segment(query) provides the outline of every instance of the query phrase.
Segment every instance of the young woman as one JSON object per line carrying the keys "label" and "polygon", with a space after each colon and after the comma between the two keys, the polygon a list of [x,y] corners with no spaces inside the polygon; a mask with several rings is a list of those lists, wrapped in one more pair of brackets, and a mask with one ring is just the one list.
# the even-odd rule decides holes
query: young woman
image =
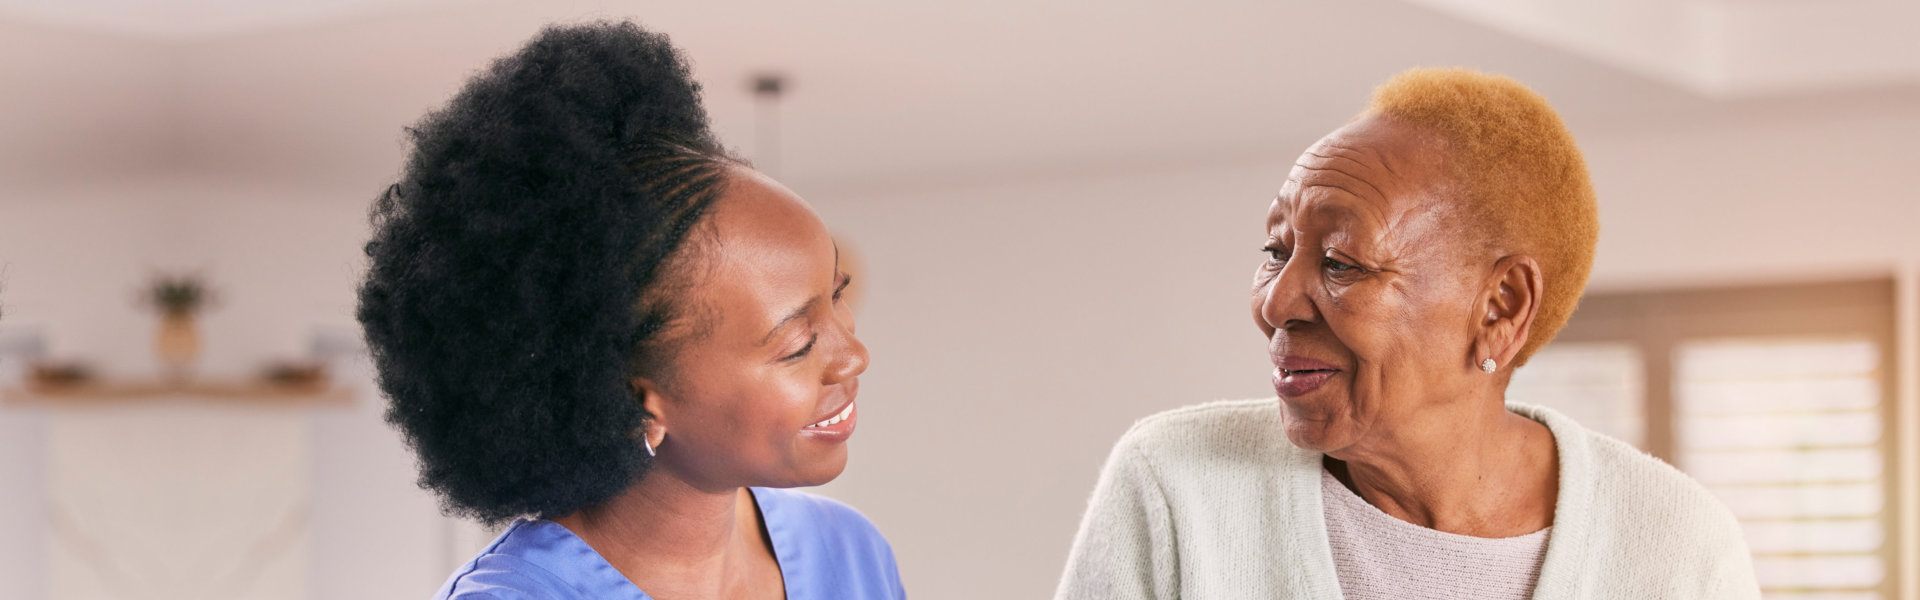
{"label": "young woman", "polygon": [[835,244],[817,215],[795,194],[724,151],[709,132],[697,85],[665,36],[622,23],[552,28],[476,77],[446,106],[410,129],[414,147],[403,178],[379,200],[359,311],[390,406],[388,415],[419,456],[423,482],[459,514],[511,526],[481,554],[454,572],[436,599],[896,599],[904,596],[890,548],[871,523],[845,504],[783,488],[824,484],[842,473],[855,424],[857,379],[869,362],[841,293],[851,282],[839,268]]}

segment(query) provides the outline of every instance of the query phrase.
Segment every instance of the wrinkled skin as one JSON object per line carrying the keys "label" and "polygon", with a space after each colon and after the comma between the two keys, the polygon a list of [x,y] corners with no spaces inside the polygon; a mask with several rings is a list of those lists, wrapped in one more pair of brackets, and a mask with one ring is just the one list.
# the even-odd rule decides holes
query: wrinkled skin
{"label": "wrinkled skin", "polygon": [[[1526,341],[1545,283],[1537,260],[1480,232],[1452,195],[1444,142],[1414,126],[1377,115],[1364,117],[1324,137],[1301,156],[1271,206],[1266,219],[1265,260],[1255,273],[1251,308],[1260,331],[1268,338],[1287,436],[1296,446],[1325,453],[1327,469],[1379,509],[1404,520],[1446,532],[1504,538],[1534,531],[1551,524],[1557,472],[1552,437],[1543,425],[1503,409],[1511,362]],[[1495,374],[1483,373],[1478,363],[1491,357],[1500,367]]]}

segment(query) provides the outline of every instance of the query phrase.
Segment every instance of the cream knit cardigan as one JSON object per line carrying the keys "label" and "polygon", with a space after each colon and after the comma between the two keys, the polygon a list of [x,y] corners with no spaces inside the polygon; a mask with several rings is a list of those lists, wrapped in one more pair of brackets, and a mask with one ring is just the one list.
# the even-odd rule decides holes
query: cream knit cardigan
{"label": "cream knit cardigan", "polygon": [[[1093,493],[1055,598],[1062,600],[1116,600],[1337,599],[1341,597],[1323,515],[1320,454],[1295,447],[1286,439],[1276,399],[1211,403],[1169,411],[1140,420],[1117,443]],[[1758,599],[1759,591],[1741,529],[1732,515],[1705,489],[1675,469],[1626,444],[1587,430],[1561,414],[1539,407],[1510,402],[1508,409],[1549,426],[1559,453],[1560,482],[1552,532],[1533,597],[1543,599]]]}

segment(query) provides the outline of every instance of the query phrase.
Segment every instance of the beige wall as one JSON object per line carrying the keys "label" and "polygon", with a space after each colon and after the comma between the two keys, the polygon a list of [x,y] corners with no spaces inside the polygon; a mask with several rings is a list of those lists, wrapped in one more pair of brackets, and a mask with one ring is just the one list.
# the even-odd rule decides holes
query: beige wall
{"label": "beige wall", "polygon": [[1736,112],[1716,122],[1665,124],[1618,132],[1592,131],[1581,136],[1603,203],[1603,234],[1595,272],[1595,285],[1613,287],[1672,283],[1844,277],[1864,273],[1882,273],[1920,258],[1920,128],[1920,106],[1897,107],[1867,102],[1800,111],[1790,116],[1771,111]]}
{"label": "beige wall", "polygon": [[[893,542],[916,598],[1032,597],[1046,594],[1058,572],[1085,497],[1109,445],[1134,418],[1191,402],[1269,394],[1264,356],[1244,305],[1264,207],[1301,139],[1275,141],[1275,153],[1207,166],[1149,165],[1055,177],[930,179],[879,186],[799,189],[863,253],[871,271],[859,329],[876,358],[862,386],[865,415],[850,470],[824,492],[849,500],[874,519]],[[222,287],[223,306],[207,317],[210,363],[217,368],[246,370],[248,357],[298,354],[313,331],[348,327],[368,192],[177,177],[13,195],[0,207],[0,255],[7,264],[8,326],[42,322],[58,352],[99,357],[122,369],[145,368],[147,318],[132,305],[126,286],[153,267],[200,266]],[[1594,283],[1610,288],[1886,273],[1918,262],[1920,111],[1883,110],[1853,114],[1729,116],[1727,122],[1580,132],[1603,197],[1604,234]],[[335,534],[315,540],[315,597],[423,598],[449,567],[430,499],[411,487],[408,460],[371,403],[317,416],[316,525]],[[14,557],[30,549],[0,543]]]}
{"label": "beige wall", "polygon": [[[1112,441],[1138,416],[1198,401],[1269,394],[1266,362],[1245,305],[1265,204],[1307,136],[1280,136],[1264,150],[1049,168],[892,176],[879,182],[839,175],[799,181],[799,189],[864,256],[871,271],[859,328],[875,359],[863,385],[863,422],[847,474],[823,490],[863,509],[893,541],[914,598],[1043,597],[1054,584],[1087,492]],[[116,373],[149,371],[151,318],[133,304],[133,287],[156,269],[201,268],[220,289],[222,304],[205,318],[209,370],[244,373],[263,357],[299,355],[315,333],[349,331],[366,203],[397,167],[398,133],[316,141],[310,161],[246,161],[255,142],[300,133],[279,128],[266,106],[288,95],[326,94],[349,106],[334,118],[339,129],[391,132],[451,86],[470,65],[416,47],[415,61],[450,60],[443,76],[386,96],[267,77],[280,63],[243,54],[209,58],[181,83],[152,75],[168,67],[149,44],[9,27],[0,30],[0,77],[41,82],[29,95],[0,94],[0,120],[36,144],[0,144],[0,300],[6,307],[0,333],[38,327],[57,356],[85,356]],[[1865,94],[1729,104],[1709,118],[1574,120],[1603,197],[1603,231],[1594,286],[1615,289],[1898,273],[1913,291],[1920,270],[1920,108]],[[412,486],[411,462],[369,397],[351,408],[312,411],[314,489],[310,575],[312,598],[425,598],[454,565],[448,546],[460,536],[435,514],[433,499]],[[41,598],[37,445],[45,414],[0,408],[0,598]],[[64,106],[113,118],[21,123],[28,106]],[[71,74],[40,72],[20,52],[73,51]],[[186,132],[163,124],[183,97],[218,106],[192,115]],[[502,40],[524,35],[524,23],[473,18],[460,26],[499,28]],[[320,56],[329,50],[265,36],[240,47],[293,48]],[[357,31],[394,49],[405,36],[375,24]],[[1915,404],[1915,365],[1908,361],[1903,399]],[[1317,132],[1337,124],[1315,122],[1285,128]],[[1905,347],[1917,347],[1911,308]],[[353,60],[377,64],[385,49]],[[349,60],[327,68],[371,68]]]}

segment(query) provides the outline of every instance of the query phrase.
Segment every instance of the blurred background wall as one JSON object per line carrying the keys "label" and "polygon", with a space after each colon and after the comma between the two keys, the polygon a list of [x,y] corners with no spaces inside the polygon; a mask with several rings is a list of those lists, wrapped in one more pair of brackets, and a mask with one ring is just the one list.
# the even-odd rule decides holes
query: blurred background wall
{"label": "blurred background wall", "polygon": [[[1624,2],[1601,7],[1523,0],[1101,2],[595,2],[122,0],[0,1],[0,337],[39,338],[45,357],[85,359],[110,376],[151,375],[155,318],[133,298],[154,271],[198,270],[219,290],[219,304],[203,318],[204,373],[236,375],[356,334],[351,316],[369,201],[396,176],[405,149],[402,128],[447,99],[469,75],[551,22],[628,17],[670,35],[693,61],[719,132],[814,204],[868,265],[859,329],[875,360],[863,383],[863,422],[847,474],[820,491],[856,505],[888,534],[916,599],[1048,596],[1107,447],[1137,417],[1210,399],[1271,396],[1265,358],[1245,302],[1267,204],[1299,151],[1360,109],[1371,86],[1412,65],[1465,65],[1518,77],[1554,101],[1583,145],[1602,200],[1603,231],[1592,291],[1631,293],[1703,286],[1887,278],[1900,290],[1893,444],[1901,530],[1887,532],[1899,597],[1916,596],[1913,485],[1920,264],[1920,40],[1920,5],[1910,1]],[[485,534],[439,516],[434,499],[414,487],[411,458],[384,423],[364,365],[337,366],[356,395],[350,403],[296,408],[0,406],[0,598],[122,598],[54,565],[112,559],[67,547],[49,519],[69,483],[47,465],[62,418],[262,412],[298,428],[300,532],[264,578],[233,583],[231,598],[425,598]],[[790,88],[777,106],[756,106],[748,81],[763,71],[786,75]],[[105,446],[103,460],[142,448]]]}

